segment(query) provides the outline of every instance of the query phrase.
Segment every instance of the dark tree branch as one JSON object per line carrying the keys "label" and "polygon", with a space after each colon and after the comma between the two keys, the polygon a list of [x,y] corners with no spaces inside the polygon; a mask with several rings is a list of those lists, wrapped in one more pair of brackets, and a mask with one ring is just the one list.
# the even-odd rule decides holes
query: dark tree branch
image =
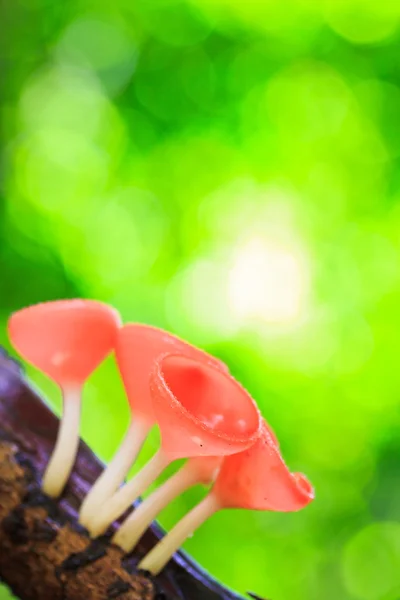
{"label": "dark tree branch", "polygon": [[164,598],[171,600],[244,600],[217,583],[183,553],[178,553],[159,576],[153,578],[137,571],[135,566],[146,552],[152,548],[161,535],[161,531],[155,524],[145,533],[134,554],[125,558],[119,549],[111,545],[107,536],[91,543],[86,533],[77,523],[77,512],[83,498],[102,470],[102,466],[86,444],[81,443],[74,472],[60,501],[55,503],[40,492],[40,478],[53,448],[58,426],[58,419],[26,382],[17,363],[2,353],[0,359],[0,578],[23,600],[103,600],[115,598],[122,600],[154,600]]}

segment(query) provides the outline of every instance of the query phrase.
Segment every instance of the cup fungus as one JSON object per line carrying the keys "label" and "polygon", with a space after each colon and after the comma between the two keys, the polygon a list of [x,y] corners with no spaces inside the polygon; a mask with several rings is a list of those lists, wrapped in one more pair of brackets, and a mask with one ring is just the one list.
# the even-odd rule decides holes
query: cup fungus
{"label": "cup fungus", "polygon": [[10,341],[24,359],[43,372],[57,383],[61,389],[63,397],[63,413],[55,447],[44,475],[42,485],[44,492],[53,497],[59,496],[63,489],[71,471],[75,459],[79,441],[79,426],[82,388],[85,381],[94,370],[114,348],[117,330],[120,324],[118,313],[106,304],[91,300],[72,299],[47,302],[25,308],[13,314],[8,321],[8,330]]}
{"label": "cup fungus", "polygon": [[260,437],[254,445],[243,452],[225,458],[212,490],[202,501],[183,517],[181,521],[149,552],[139,564],[139,568],[156,574],[163,569],[173,554],[193,531],[215,512],[224,508],[239,508],[287,512],[301,510],[315,498],[313,488],[304,475],[290,472],[284,462],[266,424],[263,424]]}
{"label": "cup fungus", "polygon": [[181,495],[184,491],[197,484],[207,485],[213,482],[217,475],[222,462],[222,457],[200,457],[189,459],[183,467],[161,485],[152,493],[128,516],[114,536],[112,541],[126,552],[131,552],[143,534],[152,522],[165,507],[177,497]]}
{"label": "cup fungus", "polygon": [[116,358],[127,396],[132,412],[131,422],[122,444],[112,460],[97,481],[85,499],[81,507],[79,521],[90,530],[98,509],[112,496],[124,479],[129,470],[134,463],[150,429],[156,422],[149,385],[150,372],[158,357],[168,352],[177,352],[210,364],[223,371],[228,371],[227,365],[210,355],[175,336],[161,329],[143,324],[131,323],[123,326],[118,333],[116,345]]}
{"label": "cup fungus", "polygon": [[157,360],[150,376],[150,390],[152,395],[154,412],[161,432],[161,447],[157,453],[133,479],[113,495],[104,505],[89,529],[93,537],[104,532],[112,521],[120,516],[137,497],[141,495],[167,466],[176,459],[204,456],[225,456],[245,450],[255,443],[260,433],[260,416],[257,406],[251,397],[239,383],[226,372],[208,363],[180,354],[166,354]]}

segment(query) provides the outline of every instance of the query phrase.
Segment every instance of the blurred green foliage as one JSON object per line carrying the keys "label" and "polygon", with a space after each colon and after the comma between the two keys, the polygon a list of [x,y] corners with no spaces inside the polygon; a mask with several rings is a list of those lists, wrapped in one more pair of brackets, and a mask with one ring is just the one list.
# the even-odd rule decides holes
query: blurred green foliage
{"label": "blurred green foliage", "polygon": [[[249,590],[274,600],[397,600],[400,594],[400,494],[399,475],[400,235],[400,78],[398,65],[400,4],[394,1],[350,0],[150,0],[53,3],[47,0],[6,0],[2,6],[0,50],[2,63],[1,119],[2,147],[0,262],[1,319],[4,325],[11,310],[42,300],[81,295],[109,301],[121,311],[123,318],[162,326],[219,355],[252,393],[279,437],[289,467],[306,473],[316,487],[316,501],[303,512],[291,515],[229,511],[216,515],[184,546],[208,571],[240,592]],[[83,435],[104,460],[110,458],[128,422],[128,412],[115,367],[111,359],[94,375],[85,392]],[[169,528],[204,492],[196,490],[179,499],[162,515],[161,523]],[[59,409],[58,392],[31,368],[29,373]],[[142,463],[156,447],[156,434],[145,447]]]}

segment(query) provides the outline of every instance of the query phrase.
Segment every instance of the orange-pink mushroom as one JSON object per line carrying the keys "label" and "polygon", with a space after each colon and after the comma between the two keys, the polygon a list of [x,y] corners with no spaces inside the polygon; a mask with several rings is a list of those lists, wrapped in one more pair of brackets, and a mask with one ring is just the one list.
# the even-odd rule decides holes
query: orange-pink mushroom
{"label": "orange-pink mushroom", "polygon": [[85,499],[81,507],[79,521],[91,531],[92,521],[97,517],[97,511],[114,493],[123,481],[130,468],[134,463],[141,448],[151,428],[155,423],[155,417],[149,385],[150,373],[158,357],[168,352],[177,352],[212,365],[223,371],[228,371],[227,367],[223,362],[162,329],[142,324],[132,323],[123,326],[118,333],[116,347],[116,358],[132,413],[131,423],[119,449],[106,469],[97,481]]}
{"label": "orange-pink mushroom", "polygon": [[170,463],[179,458],[187,458],[203,456],[225,456],[242,451],[254,444],[260,433],[260,414],[254,401],[242,386],[226,372],[205,361],[200,361],[181,354],[168,354],[159,358],[156,362],[150,378],[150,390],[152,395],[154,412],[161,432],[161,446],[158,452],[132,480],[113,495],[105,504],[88,531],[94,536],[102,534],[112,521],[120,516],[149,486]]}
{"label": "orange-pink mushroom", "polygon": [[259,440],[250,448],[240,453],[225,458],[214,485],[209,494],[193,509],[149,552],[139,564],[139,568],[156,574],[162,570],[173,554],[187,538],[191,534],[214,513],[224,508],[239,508],[287,512],[301,510],[315,498],[313,488],[305,476],[298,473],[290,473],[281,456],[278,448],[270,433],[268,427],[264,422]]}
{"label": "orange-pink mushroom", "polygon": [[108,305],[92,300],[73,299],[47,302],[25,308],[13,314],[8,321],[8,330],[10,341],[23,358],[56,382],[61,389],[63,396],[63,413],[55,447],[43,478],[43,489],[49,496],[56,497],[61,493],[68,479],[75,459],[79,441],[79,428],[82,387],[87,378],[114,348],[117,330],[120,324],[119,314]]}

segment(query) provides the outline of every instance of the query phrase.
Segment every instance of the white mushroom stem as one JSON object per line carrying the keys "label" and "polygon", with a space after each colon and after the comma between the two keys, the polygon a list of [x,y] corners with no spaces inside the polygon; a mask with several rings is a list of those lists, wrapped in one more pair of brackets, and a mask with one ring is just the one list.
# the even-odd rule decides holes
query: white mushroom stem
{"label": "white mushroom stem", "polygon": [[119,546],[127,553],[133,549],[143,534],[157,516],[172,500],[180,495],[186,490],[200,482],[198,472],[192,468],[190,459],[185,465],[170,478],[146,498],[127,518],[113,537],[113,543]]}
{"label": "white mushroom stem", "polygon": [[62,492],[66,484],[72,470],[76,457],[79,444],[79,432],[81,408],[81,387],[68,387],[62,390],[63,396],[63,412],[54,449],[44,475],[42,483],[42,488],[45,493],[53,498],[57,498]]}
{"label": "white mushroom stem", "polygon": [[171,461],[159,450],[154,456],[132,479],[109,498],[94,517],[88,527],[89,532],[92,537],[96,537],[104,533],[112,522],[123,514],[140,495],[142,495],[168,465]]}
{"label": "white mushroom stem", "polygon": [[150,429],[150,424],[142,419],[138,418],[134,418],[130,425],[123,441],[117,452],[109,464],[93,486],[83,502],[80,511],[79,522],[89,529],[98,512],[107,500],[111,498],[123,481],[129,470],[134,463],[141,449]]}
{"label": "white mushroom stem", "polygon": [[213,514],[222,507],[215,495],[211,492],[197,505],[178,522],[176,526],[142,559],[137,568],[150,572],[155,575],[161,571],[186,539]]}

